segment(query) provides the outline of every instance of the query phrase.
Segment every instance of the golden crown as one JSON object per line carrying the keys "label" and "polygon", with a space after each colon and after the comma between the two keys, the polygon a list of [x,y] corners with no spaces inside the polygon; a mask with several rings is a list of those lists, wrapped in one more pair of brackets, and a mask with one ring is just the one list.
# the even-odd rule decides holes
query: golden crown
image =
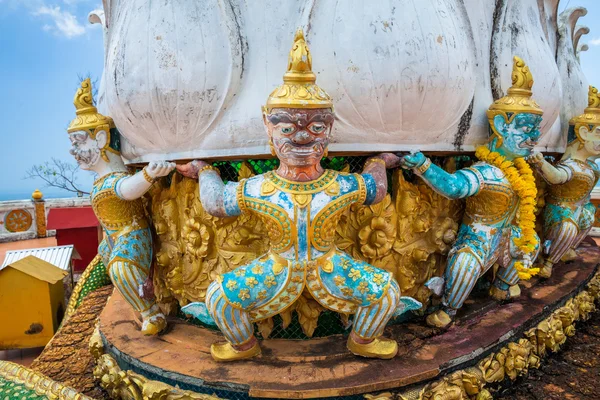
{"label": "golden crown", "polygon": [[77,91],[74,98],[74,103],[76,110],[76,117],[69,125],[67,129],[68,133],[83,130],[91,130],[93,134],[96,127],[103,125],[108,125],[109,129],[115,127],[114,121],[111,118],[98,113],[97,109],[93,104],[92,85],[90,79],[88,78],[81,82],[81,86]]}
{"label": "golden crown", "polygon": [[269,96],[266,105],[263,109],[268,113],[274,108],[304,108],[308,109],[321,108],[333,108],[333,103],[331,97],[322,89],[316,83],[316,77],[312,70],[312,59],[311,54],[305,40],[303,31],[300,27],[295,34],[293,46],[289,54],[287,71],[284,75],[283,79],[284,83],[276,88]]}
{"label": "golden crown", "polygon": [[512,81],[512,85],[508,90],[507,95],[496,101],[489,107],[487,114],[490,121],[496,115],[504,113],[530,113],[542,115],[543,111],[537,103],[531,98],[532,94],[532,89],[534,82],[533,77],[528,67],[520,57],[515,56],[513,60]]}
{"label": "golden crown", "polygon": [[[590,125],[600,125],[600,97],[598,91],[598,89],[590,85],[588,93],[588,107],[584,111],[584,113],[578,116],[571,119],[570,122],[571,125],[583,124]],[[578,135],[578,132],[575,133]]]}

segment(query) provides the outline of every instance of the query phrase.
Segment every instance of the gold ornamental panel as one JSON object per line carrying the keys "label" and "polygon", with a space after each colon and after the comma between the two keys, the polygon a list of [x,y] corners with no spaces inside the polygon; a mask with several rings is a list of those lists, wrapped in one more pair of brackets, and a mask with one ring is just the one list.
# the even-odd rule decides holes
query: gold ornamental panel
{"label": "gold ornamental panel", "polygon": [[13,210],[6,214],[5,221],[4,220],[5,227],[8,231],[13,233],[22,232],[29,230],[32,225],[32,217],[30,213],[26,210],[22,209]]}

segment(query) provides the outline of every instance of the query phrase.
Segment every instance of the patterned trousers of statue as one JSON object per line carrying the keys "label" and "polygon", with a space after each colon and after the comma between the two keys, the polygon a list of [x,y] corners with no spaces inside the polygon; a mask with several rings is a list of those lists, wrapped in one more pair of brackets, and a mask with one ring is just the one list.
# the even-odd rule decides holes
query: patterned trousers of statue
{"label": "patterned trousers of statue", "polygon": [[567,251],[572,248],[577,248],[592,228],[594,222],[596,207],[589,202],[583,205],[563,205],[547,204],[544,210],[544,238],[548,245],[544,245],[544,252],[547,257],[547,260],[554,264],[558,263]]}
{"label": "patterned trousers of statue", "polygon": [[[493,284],[500,289],[505,291],[519,282],[519,276],[514,264],[517,260],[517,246],[512,242],[514,238],[520,237],[520,228],[510,225],[504,229],[478,224],[476,229],[471,225],[462,224],[459,230],[458,239],[449,253],[448,264],[445,273],[445,287],[443,303],[451,313],[461,308],[475,286],[478,279],[485,274],[496,262],[500,265],[495,276]],[[539,245],[532,259],[534,259],[539,249]]]}
{"label": "patterned trousers of statue", "polygon": [[148,277],[152,259],[152,237],[149,227],[122,234],[118,231],[106,231],[107,236],[101,243],[98,250],[107,268],[108,273],[113,284],[129,304],[146,318],[150,318],[161,311],[154,302],[140,297],[141,287]]}
{"label": "patterned trousers of statue", "polygon": [[286,259],[271,253],[223,275],[209,286],[205,301],[208,312],[228,341],[234,345],[241,345],[252,338],[254,331],[253,322],[273,316],[283,311],[294,303],[305,289],[325,308],[344,314],[354,314],[353,331],[362,339],[372,339],[381,335],[387,323],[397,310],[400,300],[400,288],[389,272],[374,267],[366,263],[355,260],[343,252],[334,250],[315,261],[295,261]]}

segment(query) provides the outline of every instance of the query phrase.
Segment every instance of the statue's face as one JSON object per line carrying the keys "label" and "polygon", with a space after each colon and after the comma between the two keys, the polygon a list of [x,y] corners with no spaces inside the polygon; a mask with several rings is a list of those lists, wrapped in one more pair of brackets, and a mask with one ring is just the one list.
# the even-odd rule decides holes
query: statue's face
{"label": "statue's face", "polygon": [[264,116],[266,128],[272,140],[277,157],[290,166],[301,168],[312,166],[318,164],[322,158],[329,143],[329,137],[334,119],[331,109],[272,109],[270,114]]}
{"label": "statue's face", "polygon": [[495,115],[493,122],[498,133],[502,136],[503,140],[501,145],[497,150],[506,157],[512,159],[520,157],[526,157],[530,155],[533,149],[538,143],[541,134],[539,129],[542,120],[542,116],[536,114],[526,113],[520,113],[515,115],[511,122],[507,123],[505,119],[502,115]]}
{"label": "statue's face", "polygon": [[100,160],[100,151],[101,147],[98,142],[99,137],[98,136],[101,132],[105,138],[107,134],[103,131],[96,133],[96,139],[93,139],[87,131],[82,130],[68,134],[71,142],[71,147],[70,154],[74,156],[81,169],[86,170],[92,169]]}
{"label": "statue's face", "polygon": [[579,137],[583,140],[584,146],[586,151],[593,156],[600,155],[600,125],[596,126],[592,126],[590,131],[589,125],[585,125],[580,127],[579,132]]}

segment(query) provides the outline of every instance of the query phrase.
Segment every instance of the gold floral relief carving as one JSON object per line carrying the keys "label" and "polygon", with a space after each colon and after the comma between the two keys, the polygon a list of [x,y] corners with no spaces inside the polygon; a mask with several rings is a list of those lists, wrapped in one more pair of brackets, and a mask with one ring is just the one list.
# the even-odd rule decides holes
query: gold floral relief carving
{"label": "gold floral relief carving", "polygon": [[[352,206],[342,218],[337,228],[336,246],[356,258],[393,273],[401,288],[403,295],[415,298],[425,304],[429,301],[430,292],[424,285],[427,280],[434,276],[442,276],[445,266],[445,257],[456,237],[464,206],[462,201],[450,200],[436,193],[420,180],[415,183],[407,182],[401,170],[395,170],[393,177],[393,185],[392,196],[388,194],[382,202],[371,206]],[[449,159],[444,168],[451,173],[455,171],[454,159]]]}
{"label": "gold floral relief carving", "polygon": [[[165,180],[153,186],[150,192],[150,207],[157,238],[155,246],[156,264],[154,279],[155,295],[163,308],[172,308],[174,302],[184,305],[193,301],[203,301],[209,284],[219,275],[246,263],[266,252],[269,244],[266,232],[259,219],[249,214],[230,218],[215,218],[204,211],[199,196],[199,186],[196,180],[184,178],[178,174],[173,174],[170,185],[165,185]],[[253,173],[247,163],[243,163],[239,172],[239,179],[251,177]]]}

